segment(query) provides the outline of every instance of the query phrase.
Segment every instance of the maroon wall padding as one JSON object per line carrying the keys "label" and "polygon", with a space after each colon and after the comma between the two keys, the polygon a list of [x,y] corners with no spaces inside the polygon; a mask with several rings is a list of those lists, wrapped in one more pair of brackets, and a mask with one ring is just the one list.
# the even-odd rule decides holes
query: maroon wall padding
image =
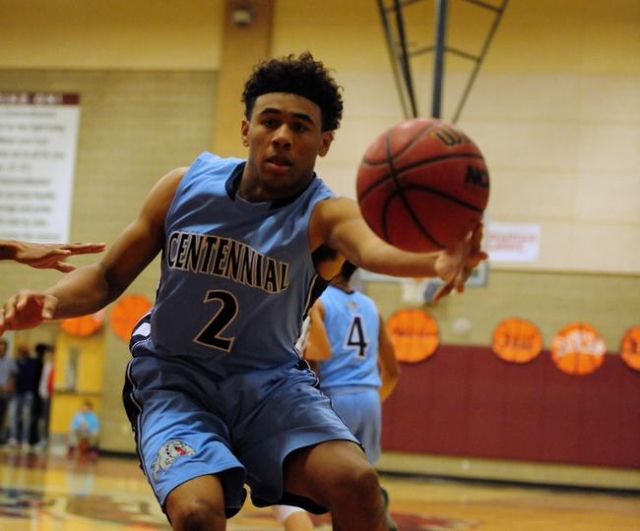
{"label": "maroon wall padding", "polygon": [[518,364],[503,361],[488,348],[441,345],[432,357],[421,363],[402,365],[402,374],[396,390],[383,406],[383,430],[382,445],[385,450],[448,455],[631,468],[640,468],[640,373],[629,368],[617,354],[608,354],[602,366],[593,373],[583,376],[567,375],[557,368],[546,350],[530,363]]}

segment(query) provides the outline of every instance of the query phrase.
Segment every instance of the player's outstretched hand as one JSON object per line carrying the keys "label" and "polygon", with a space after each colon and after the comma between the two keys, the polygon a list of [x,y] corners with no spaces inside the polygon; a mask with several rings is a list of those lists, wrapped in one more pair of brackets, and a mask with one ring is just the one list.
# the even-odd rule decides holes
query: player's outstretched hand
{"label": "player's outstretched hand", "polygon": [[75,269],[75,265],[65,262],[65,259],[72,255],[96,253],[102,252],[106,247],[104,243],[80,243],[46,244],[21,242],[17,247],[14,257],[14,261],[40,269],[54,269],[66,273]]}
{"label": "player's outstretched hand", "polygon": [[483,224],[479,223],[469,234],[464,241],[448,249],[441,251],[435,266],[439,277],[443,280],[443,284],[434,295],[434,301],[438,301],[454,290],[458,292],[463,292],[465,283],[471,274],[474,268],[482,261],[488,258],[487,253],[481,250],[481,245],[483,234]]}
{"label": "player's outstretched hand", "polygon": [[50,295],[39,292],[27,290],[23,290],[6,300],[0,309],[0,335],[9,330],[20,330],[34,328],[46,320],[53,318],[54,313],[58,303],[58,299]]}

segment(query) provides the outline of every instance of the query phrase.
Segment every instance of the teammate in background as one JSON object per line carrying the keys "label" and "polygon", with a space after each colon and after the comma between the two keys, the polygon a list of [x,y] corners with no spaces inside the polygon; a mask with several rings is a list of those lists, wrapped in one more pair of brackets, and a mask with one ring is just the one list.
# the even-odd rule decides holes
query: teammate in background
{"label": "teammate in background", "polygon": [[56,269],[62,272],[69,272],[75,269],[75,266],[64,261],[68,256],[83,254],[104,252],[105,247],[105,243],[78,243],[54,244],[34,243],[15,240],[10,240],[0,239],[0,260],[11,260],[40,269]]}
{"label": "teammate in background", "polygon": [[99,263],[74,270],[44,292],[24,290],[6,300],[0,312],[0,332],[36,327],[44,321],[93,313],[115,300],[161,252],[161,277],[154,306],[134,329],[123,395],[144,471],[174,530],[224,531],[227,519],[241,510],[246,494],[244,483],[249,484],[254,505],[294,504],[316,513],[331,512],[335,528],[352,531],[387,531],[378,475],[354,436],[333,410],[329,399],[315,387],[316,377],[294,347],[306,312],[346,259],[371,271],[399,276],[439,276],[444,282],[436,298],[461,290],[474,267],[487,256],[480,248],[483,228],[479,224],[460,245],[437,254],[406,253],[383,242],[367,226],[355,201],[336,197],[314,171],[316,159],[327,155],[342,115],[341,90],[323,64],[307,53],[259,63],[246,83],[242,97],[246,112],[239,131],[249,159],[223,158],[204,152],[191,166],[170,171],[152,188],[140,211]]}
{"label": "teammate in background", "polygon": [[[369,297],[351,287],[350,281],[357,268],[346,260],[340,271],[314,305],[314,318],[311,318],[304,355],[318,376],[320,389],[331,398],[333,407],[363,446],[370,464],[375,464],[380,454],[380,444],[382,425],[381,402],[389,396],[397,384],[400,374],[400,367],[395,355],[395,350],[384,321],[374,301]],[[314,528],[309,515],[299,508],[276,505],[274,512],[286,531],[307,531]],[[397,526],[388,512],[388,493],[382,488],[382,494],[385,504],[388,531],[397,531]]]}

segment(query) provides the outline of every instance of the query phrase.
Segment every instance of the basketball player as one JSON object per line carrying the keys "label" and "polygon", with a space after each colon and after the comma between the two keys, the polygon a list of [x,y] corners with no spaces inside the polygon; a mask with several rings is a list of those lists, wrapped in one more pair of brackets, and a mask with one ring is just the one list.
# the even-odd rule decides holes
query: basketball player
{"label": "basketball player", "polygon": [[[333,407],[361,443],[371,464],[375,464],[379,457],[382,425],[381,402],[389,396],[398,382],[400,370],[391,338],[375,303],[371,298],[351,287],[350,280],[357,267],[345,260],[339,274],[332,279],[331,283],[314,305],[314,317],[311,321],[304,355],[318,376],[321,390],[331,398]],[[274,510],[277,519],[283,523],[285,531],[306,531],[314,528],[309,516],[299,508],[275,505]],[[397,526],[386,510],[387,527],[391,531],[397,531]],[[388,494],[383,489],[383,499],[388,507]]]}
{"label": "basketball player", "polygon": [[105,244],[85,243],[50,244],[25,242],[24,241],[0,239],[0,260],[13,260],[19,263],[25,264],[35,268],[44,269],[56,269],[64,273],[74,270],[75,266],[64,261],[68,257],[73,255],[102,252],[105,248]]}
{"label": "basketball player", "polygon": [[366,225],[354,200],[336,197],[313,171],[317,157],[327,155],[342,114],[341,90],[324,65],[307,53],[259,63],[244,86],[245,116],[241,123],[241,138],[248,151],[248,159],[223,158],[205,152],[188,167],[171,170],[152,188],[136,218],[118,237],[101,262],[75,270],[42,292],[24,290],[6,300],[0,313],[0,332],[34,327],[46,320],[93,313],[116,299],[153,259],[162,252],[161,276],[153,309],[135,327],[130,344],[133,357],[127,368],[124,397],[142,467],[174,530],[225,530],[227,518],[239,512],[245,498],[244,482],[248,483],[255,505],[290,504],[318,513],[331,510],[335,528],[353,531],[386,531],[386,526],[378,476],[353,435],[331,408],[329,399],[314,386],[316,378],[293,347],[306,311],[346,259],[369,270],[404,276],[436,275],[444,280],[439,298],[454,290],[462,291],[471,270],[487,255],[480,250],[481,225],[457,248],[433,254],[405,253],[379,240]]}

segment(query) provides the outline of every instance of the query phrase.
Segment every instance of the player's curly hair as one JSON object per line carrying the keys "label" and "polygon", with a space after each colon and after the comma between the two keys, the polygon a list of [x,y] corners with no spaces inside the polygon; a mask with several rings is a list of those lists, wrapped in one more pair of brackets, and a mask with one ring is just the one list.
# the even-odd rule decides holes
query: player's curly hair
{"label": "player's curly hair", "polygon": [[300,95],[317,104],[321,110],[322,118],[321,131],[332,131],[338,129],[342,118],[343,104],[341,93],[342,88],[338,85],[322,62],[315,60],[310,52],[305,52],[297,57],[292,54],[284,57],[267,60],[256,65],[250,78],[246,81],[241,101],[245,104],[245,118],[250,120],[256,99],[263,94],[278,92]]}

